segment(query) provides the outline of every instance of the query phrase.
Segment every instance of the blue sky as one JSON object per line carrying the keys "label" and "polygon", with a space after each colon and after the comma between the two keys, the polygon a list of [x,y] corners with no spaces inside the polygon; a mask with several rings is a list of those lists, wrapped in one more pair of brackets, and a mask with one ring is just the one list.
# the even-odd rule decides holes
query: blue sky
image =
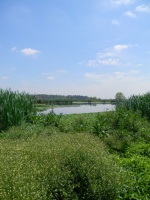
{"label": "blue sky", "polygon": [[0,7],[0,88],[4,89],[10,88],[14,91],[24,91],[33,94],[49,94],[72,95],[86,95],[91,97],[106,98],[114,98],[117,92],[123,92],[126,98],[133,94],[143,94],[150,90],[150,0],[107,0],[103,1],[99,0],[7,0],[0,0]]}

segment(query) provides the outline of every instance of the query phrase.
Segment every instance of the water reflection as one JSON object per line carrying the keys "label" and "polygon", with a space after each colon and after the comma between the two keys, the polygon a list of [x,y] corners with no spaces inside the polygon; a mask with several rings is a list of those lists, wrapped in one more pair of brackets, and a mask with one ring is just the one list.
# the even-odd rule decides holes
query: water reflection
{"label": "water reflection", "polygon": [[[99,104],[94,103],[90,104],[84,104],[69,106],[57,107],[53,109],[53,111],[57,114],[63,113],[64,114],[73,114],[90,113],[103,112],[109,110],[113,110],[115,109],[115,105],[109,104]],[[52,109],[49,109],[40,113],[47,114],[52,111]]]}

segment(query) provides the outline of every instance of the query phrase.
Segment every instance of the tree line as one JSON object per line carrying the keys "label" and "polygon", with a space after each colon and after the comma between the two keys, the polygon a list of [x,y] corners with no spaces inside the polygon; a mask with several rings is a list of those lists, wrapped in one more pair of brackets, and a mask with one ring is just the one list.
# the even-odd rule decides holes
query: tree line
{"label": "tree line", "polygon": [[36,103],[41,104],[52,104],[56,105],[55,104],[59,105],[60,104],[64,104],[69,105],[70,103],[70,105],[76,102],[85,102],[89,103],[93,102],[106,103],[114,103],[115,101],[115,99],[103,99],[95,97],[91,97],[79,95],[55,95],[39,94],[35,94],[34,96],[33,94]]}

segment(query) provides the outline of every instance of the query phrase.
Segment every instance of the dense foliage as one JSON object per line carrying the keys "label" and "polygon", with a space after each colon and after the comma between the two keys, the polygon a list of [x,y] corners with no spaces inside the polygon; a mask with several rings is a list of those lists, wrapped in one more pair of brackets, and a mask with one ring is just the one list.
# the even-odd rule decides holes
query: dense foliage
{"label": "dense foliage", "polygon": [[0,133],[0,174],[0,199],[4,200],[7,199],[41,199],[50,200],[71,199],[76,200],[80,199],[111,200],[123,199],[128,200],[150,200],[150,126],[148,114],[149,108],[149,94],[137,97],[133,96],[126,100],[117,107],[115,111],[111,111],[102,113],[78,114],[70,115],[56,115],[53,111],[47,115],[42,114],[34,115],[29,115],[28,123],[18,126],[14,126],[8,130]]}
{"label": "dense foliage", "polygon": [[58,105],[65,105],[70,104],[70,105],[77,102],[87,102],[92,103],[90,102],[95,102],[110,103],[110,102],[114,103],[115,101],[115,99],[104,99],[93,97],[84,96],[80,95],[53,95],[39,94],[35,94],[37,95],[33,95],[35,99],[35,102],[39,104],[48,104],[53,105],[51,104]]}
{"label": "dense foliage", "polygon": [[87,96],[75,95],[65,95],[67,96],[63,95],[52,95],[42,94],[33,95],[35,96],[35,99],[44,100],[61,100],[59,99],[68,100],[74,100],[83,101],[87,101],[91,98]]}
{"label": "dense foliage", "polygon": [[25,93],[13,92],[9,89],[8,90],[4,90],[0,89],[0,131],[4,130],[11,126],[15,125],[19,125],[23,122],[25,121],[25,122],[29,121],[31,115],[32,117],[33,113],[35,116],[35,107],[33,99],[31,96]]}
{"label": "dense foliage", "polygon": [[143,117],[147,117],[149,121],[150,119],[150,94],[149,92],[143,95],[134,95],[129,98],[125,100],[123,104],[125,108],[129,110],[130,109],[135,112],[135,111],[139,111],[142,116]]}

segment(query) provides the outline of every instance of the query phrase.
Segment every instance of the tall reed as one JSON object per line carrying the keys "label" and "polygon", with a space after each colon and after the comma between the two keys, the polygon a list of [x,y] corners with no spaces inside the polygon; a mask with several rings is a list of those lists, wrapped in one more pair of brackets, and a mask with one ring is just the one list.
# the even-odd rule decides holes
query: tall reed
{"label": "tall reed", "polygon": [[147,117],[150,121],[150,92],[147,93],[142,95],[133,95],[129,98],[124,101],[123,104],[125,107],[125,108],[135,111],[139,111],[141,113],[142,117]]}
{"label": "tall reed", "polygon": [[11,91],[11,89],[5,89],[7,90],[0,89],[0,131],[4,130],[11,126],[15,125],[19,125],[24,121],[29,121],[31,115],[35,114],[36,111],[33,99],[30,95],[25,93],[26,92],[19,93],[18,91],[16,92]]}

